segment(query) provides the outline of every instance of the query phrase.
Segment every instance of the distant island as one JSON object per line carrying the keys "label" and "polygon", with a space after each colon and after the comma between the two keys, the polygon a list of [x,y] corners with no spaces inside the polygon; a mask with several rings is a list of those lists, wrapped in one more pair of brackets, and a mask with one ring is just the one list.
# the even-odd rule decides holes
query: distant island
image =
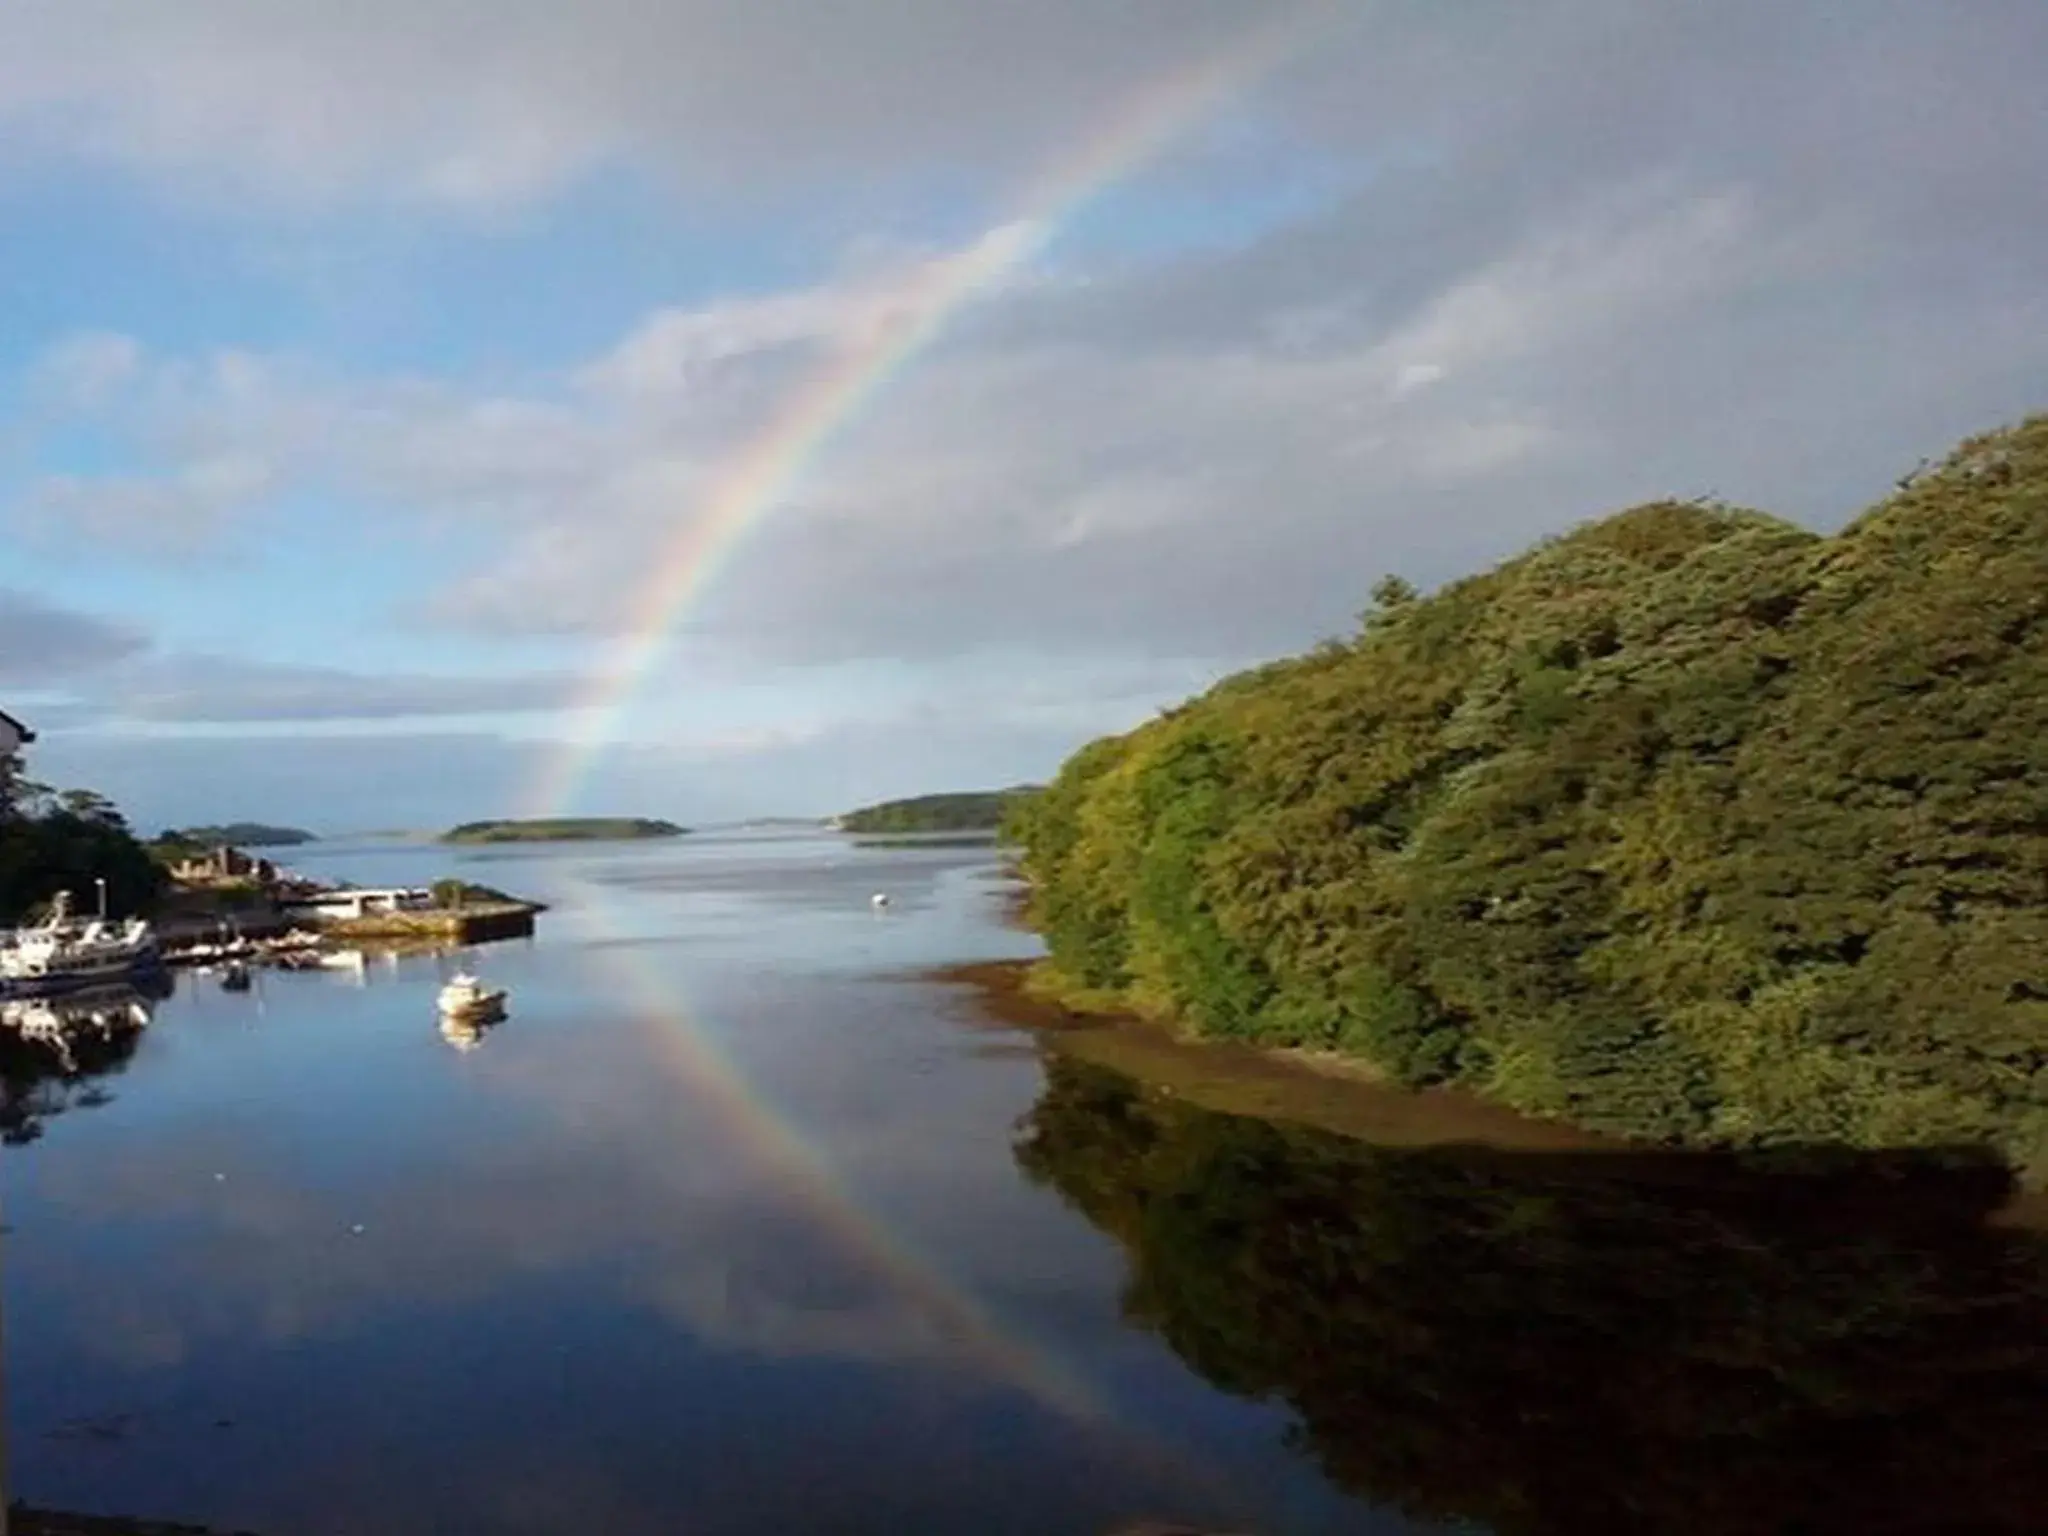
{"label": "distant island", "polygon": [[1027,786],[995,791],[941,793],[879,803],[847,813],[836,820],[839,829],[859,834],[997,831],[1010,804],[1035,792]]}
{"label": "distant island", "polygon": [[516,820],[486,820],[461,824],[440,835],[443,843],[482,844],[533,842],[637,840],[681,836],[689,830],[666,820],[642,818],[553,818]]}
{"label": "distant island", "polygon": [[222,846],[261,847],[302,845],[319,840],[317,834],[302,829],[251,822],[239,822],[225,824],[166,829],[158,840],[162,844],[208,848]]}

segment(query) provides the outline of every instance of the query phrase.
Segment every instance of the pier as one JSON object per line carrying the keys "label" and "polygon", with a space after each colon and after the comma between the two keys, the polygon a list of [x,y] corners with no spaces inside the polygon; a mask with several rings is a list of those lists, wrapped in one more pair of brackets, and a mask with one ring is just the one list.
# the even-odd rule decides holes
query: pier
{"label": "pier", "polygon": [[543,908],[533,903],[510,901],[472,903],[454,907],[371,910],[355,917],[328,920],[318,926],[322,938],[351,941],[370,940],[420,941],[427,940],[464,944],[530,936],[534,932],[535,916]]}
{"label": "pier", "polygon": [[290,965],[305,961],[327,949],[346,946],[449,947],[532,936],[541,904],[449,880],[430,887],[366,887],[326,885],[256,864],[237,850],[221,849],[205,861],[189,861],[156,924],[164,960],[170,964],[209,964],[232,960]]}

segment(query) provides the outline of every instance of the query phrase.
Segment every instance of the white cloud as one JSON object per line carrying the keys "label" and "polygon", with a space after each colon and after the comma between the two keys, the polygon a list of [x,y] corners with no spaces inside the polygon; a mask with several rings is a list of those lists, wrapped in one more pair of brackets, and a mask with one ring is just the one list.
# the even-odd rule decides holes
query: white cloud
{"label": "white cloud", "polygon": [[69,336],[50,347],[31,369],[31,388],[33,395],[62,410],[90,410],[104,408],[127,385],[135,379],[143,366],[143,349],[134,338],[114,332],[85,332]]}
{"label": "white cloud", "polygon": [[239,454],[195,459],[163,473],[86,476],[63,474],[48,476],[33,485],[15,521],[31,537],[51,542],[99,546],[115,559],[140,553],[191,555],[208,545],[269,482],[261,462]]}
{"label": "white cloud", "polygon": [[[763,665],[883,658],[919,665],[978,647],[1027,646],[1047,654],[1244,660],[1345,626],[1382,570],[1442,575],[1631,496],[1691,490],[1690,480],[1650,482],[1616,448],[1627,415],[1654,403],[1612,368],[1733,315],[1765,355],[1778,339],[1742,318],[1754,294],[1785,294],[1829,273],[1829,227],[1765,220],[1752,192],[1661,178],[1604,189],[1553,210],[1392,308],[1337,291],[1312,327],[1287,322],[1300,305],[1265,299],[1259,246],[1205,272],[1236,308],[1231,325],[1202,310],[1208,334],[1092,327],[1073,317],[1147,304],[1153,273],[1053,285],[1015,276],[993,284],[960,328],[877,391],[853,375],[861,409],[833,436],[830,458],[783,482],[789,403],[972,266],[1000,276],[1016,232],[805,286],[653,312],[595,355],[525,383],[336,378],[281,357],[155,360],[130,384],[114,417],[174,454],[157,478],[58,479],[32,505],[103,538],[198,536],[300,489],[352,500],[396,526],[474,529],[427,612],[439,624],[492,636],[613,636],[643,621],[649,579],[675,567],[715,488],[730,488],[737,462],[766,496],[743,540],[681,616],[694,642]],[[1702,466],[1720,444],[1695,441]]]}
{"label": "white cloud", "polygon": [[853,328],[871,325],[887,301],[885,294],[865,294],[834,286],[715,303],[700,309],[667,308],[648,316],[615,346],[577,374],[577,382],[589,390],[630,400],[667,400],[696,382],[705,369],[722,362],[795,344],[843,343]]}
{"label": "white cloud", "polygon": [[1434,361],[1419,359],[1401,364],[1396,368],[1390,392],[1396,399],[1415,392],[1443,379],[1448,371],[1443,364]]}
{"label": "white cloud", "polygon": [[1681,303],[1690,295],[1730,289],[1766,261],[1750,200],[1741,191],[1718,191],[1687,197],[1643,189],[1567,215],[1475,273],[1460,278],[1377,348],[1376,359],[1397,398],[1468,368],[1511,361],[1560,341],[1584,347],[1625,328],[1648,309]]}

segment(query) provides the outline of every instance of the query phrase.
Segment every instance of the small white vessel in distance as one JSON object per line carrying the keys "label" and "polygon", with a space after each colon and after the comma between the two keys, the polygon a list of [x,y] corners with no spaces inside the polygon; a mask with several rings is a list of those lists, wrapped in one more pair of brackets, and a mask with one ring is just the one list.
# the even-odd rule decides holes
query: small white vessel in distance
{"label": "small white vessel in distance", "polygon": [[871,904],[874,909],[879,910],[887,908],[890,904],[890,897],[885,893],[877,892],[871,898]]}
{"label": "small white vessel in distance", "polygon": [[68,891],[55,898],[49,919],[37,926],[0,934],[0,995],[34,996],[116,981],[132,974],[153,969],[161,963],[157,938],[151,925],[140,917],[118,924],[103,918],[81,920],[71,917]]}
{"label": "small white vessel in distance", "polygon": [[458,972],[439,992],[437,1002],[441,1015],[469,1019],[493,1017],[503,1012],[507,992],[503,989],[486,988],[475,976]]}

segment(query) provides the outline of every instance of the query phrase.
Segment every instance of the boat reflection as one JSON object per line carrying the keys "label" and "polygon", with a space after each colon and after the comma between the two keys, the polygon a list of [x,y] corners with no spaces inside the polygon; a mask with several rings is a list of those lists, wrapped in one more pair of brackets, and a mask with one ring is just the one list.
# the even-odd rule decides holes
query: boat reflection
{"label": "boat reflection", "polygon": [[327,948],[294,955],[275,963],[280,969],[311,970],[332,973],[359,988],[404,980],[419,962],[461,952],[461,947],[442,942],[390,943],[359,947]]}
{"label": "boat reflection", "polygon": [[446,1043],[458,1052],[469,1052],[481,1046],[488,1035],[503,1019],[502,1013],[495,1016],[477,1015],[465,1015],[442,1013],[439,1020],[439,1032]]}
{"label": "boat reflection", "polygon": [[1573,1536],[1592,1531],[1891,1536],[1930,1531],[2037,1532],[2048,1491],[2048,1249],[2041,1235],[1986,1221],[2008,1192],[2005,1172],[1954,1154],[1837,1155],[1770,1172],[1728,1157],[1385,1149],[1306,1129],[1202,1110],[1101,1067],[1052,1055],[1044,1093],[1020,1125],[1016,1159],[1126,1250],[1125,1317],[1158,1335],[1211,1384],[1293,1410],[1292,1440],[1352,1493],[1424,1520],[1474,1524],[1499,1536]]}
{"label": "boat reflection", "polygon": [[65,1111],[106,1102],[108,1096],[97,1080],[122,1069],[133,1056],[152,1014],[154,994],[130,985],[116,983],[54,996],[0,1001],[0,1143],[20,1145],[40,1137],[46,1120]]}

